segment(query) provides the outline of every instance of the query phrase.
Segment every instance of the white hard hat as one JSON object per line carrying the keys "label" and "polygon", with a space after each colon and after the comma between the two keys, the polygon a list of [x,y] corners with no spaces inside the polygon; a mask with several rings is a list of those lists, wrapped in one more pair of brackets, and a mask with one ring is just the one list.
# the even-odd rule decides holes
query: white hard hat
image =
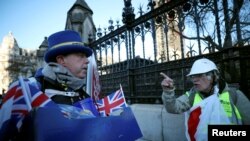
{"label": "white hard hat", "polygon": [[193,64],[190,72],[187,76],[198,74],[206,73],[213,70],[217,70],[218,71],[217,67],[216,67],[215,63],[210,60],[206,58],[204,58],[196,60]]}

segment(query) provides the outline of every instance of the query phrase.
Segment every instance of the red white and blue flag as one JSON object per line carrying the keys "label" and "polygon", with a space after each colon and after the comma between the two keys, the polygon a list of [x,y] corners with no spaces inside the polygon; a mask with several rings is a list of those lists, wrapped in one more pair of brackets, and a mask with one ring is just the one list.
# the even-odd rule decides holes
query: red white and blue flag
{"label": "red white and blue flag", "polygon": [[4,122],[10,120],[14,120],[17,129],[21,128],[22,122],[22,121],[32,108],[38,107],[42,107],[46,106],[55,105],[55,103],[50,100],[42,91],[40,91],[38,87],[33,84],[27,79],[19,79],[19,81],[14,82],[10,87],[3,100],[3,102],[0,108],[0,132]]}
{"label": "red white and blue flag", "polygon": [[96,62],[94,53],[93,52],[92,56],[89,57],[89,61],[87,73],[87,80],[86,91],[91,97],[94,101],[98,100],[100,99],[101,87],[99,76],[99,74]]}
{"label": "red white and blue flag", "polygon": [[216,93],[212,95],[203,100],[199,103],[193,106],[189,111],[185,112],[185,116],[186,134],[188,141],[207,141],[208,133],[208,125],[231,124],[229,119],[226,114],[220,102],[220,100],[217,94],[218,93]]}
{"label": "red white and blue flag", "polygon": [[120,89],[108,95],[102,99],[101,99],[95,102],[97,102],[97,108],[101,116],[107,116],[111,114],[113,112],[120,109],[127,107],[126,101],[124,95],[122,88],[121,86]]}
{"label": "red white and blue flag", "polygon": [[[48,107],[46,108],[38,108],[36,111],[36,116],[33,117],[35,122],[30,121],[35,124],[29,125],[35,128],[35,131],[32,127],[27,129],[28,135],[27,139],[31,139],[30,137],[31,135],[32,139],[34,134],[36,140],[43,141],[66,140],[64,141],[79,140],[105,140],[112,141],[123,140],[121,141],[135,140],[143,136],[142,134],[131,109],[127,107],[122,89],[122,88],[104,98],[104,99],[99,100],[99,108],[105,116],[117,109],[123,108],[123,114],[117,117],[111,116],[108,118],[96,118],[92,119],[88,118],[82,119],[76,119],[78,120],[64,118],[60,111],[58,106],[52,101],[42,92],[39,89],[39,88],[28,80],[24,80],[22,84],[19,80],[12,85],[4,98],[4,102],[0,110],[0,140],[12,139],[16,133],[16,130],[12,130],[13,128],[6,130],[6,127],[17,127],[17,123],[23,122],[23,124],[27,125],[24,119],[24,117],[29,117],[27,114],[35,107]],[[97,132],[85,132],[86,128],[89,131],[99,131]],[[12,124],[14,119],[16,121],[14,125]],[[87,101],[88,104],[92,101]],[[1,119],[5,119],[2,122]],[[35,133],[32,135],[29,133]],[[8,112],[1,112],[6,111]],[[51,131],[53,132],[46,132]]]}

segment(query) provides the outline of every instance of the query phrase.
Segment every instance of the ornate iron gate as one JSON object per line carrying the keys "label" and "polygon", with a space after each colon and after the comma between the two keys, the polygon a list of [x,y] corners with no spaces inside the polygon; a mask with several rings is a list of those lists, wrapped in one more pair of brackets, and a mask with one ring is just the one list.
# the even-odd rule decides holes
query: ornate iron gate
{"label": "ornate iron gate", "polygon": [[[243,38],[243,33],[239,29],[249,31],[248,26],[239,26],[237,22],[233,23],[235,32],[231,30],[231,34],[225,27],[225,31],[230,33],[223,35],[221,29],[224,22],[226,27],[231,24],[225,22],[230,21],[227,16],[227,11],[224,0],[217,1],[215,0],[202,0],[198,1],[194,0],[162,1],[156,2],[149,0],[148,6],[150,10],[145,15],[140,7],[140,17],[135,19],[134,9],[131,4],[131,0],[124,0],[125,7],[123,9],[123,21],[124,25],[120,26],[118,20],[115,26],[112,20],[109,21],[109,27],[101,31],[101,27],[97,29],[97,40],[90,43],[90,45],[94,50],[97,57],[103,94],[105,95],[119,88],[119,84],[122,85],[125,95],[129,103],[161,103],[161,88],[160,84],[162,79],[158,73],[164,72],[170,76],[175,80],[176,92],[179,95],[185,93],[183,92],[192,86],[186,78],[192,63],[198,58],[207,57],[215,61],[220,69],[222,76],[232,85],[240,88],[250,99],[250,57],[249,34]],[[208,33],[204,36],[204,30],[201,26],[201,23],[207,15],[215,24],[213,36]],[[188,34],[183,27],[187,27],[187,20],[193,16],[193,26],[195,26],[195,38],[185,36]],[[220,13],[218,9],[224,9],[225,20],[220,19],[218,16]],[[236,43],[232,45],[232,39],[231,35],[237,35]],[[237,11],[241,7],[234,3],[235,4],[233,9]],[[239,15],[230,15],[234,18],[239,19]],[[146,52],[149,52],[150,57],[146,56]],[[225,36],[224,41],[222,41],[222,35]],[[208,15],[212,10],[212,14]],[[205,22],[204,26],[207,26]]]}

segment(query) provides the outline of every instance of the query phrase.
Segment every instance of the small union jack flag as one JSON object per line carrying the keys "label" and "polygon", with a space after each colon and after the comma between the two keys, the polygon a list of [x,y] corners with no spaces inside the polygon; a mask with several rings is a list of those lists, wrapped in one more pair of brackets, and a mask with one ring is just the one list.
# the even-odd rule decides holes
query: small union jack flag
{"label": "small union jack flag", "polygon": [[124,95],[123,90],[122,92],[122,88],[120,88],[120,89],[110,94],[102,99],[98,100],[97,103],[97,108],[101,116],[107,116],[111,114],[113,112],[120,109],[127,107],[126,101]]}
{"label": "small union jack flag", "polygon": [[28,114],[32,108],[38,107],[51,106],[56,104],[48,98],[42,91],[40,91],[38,87],[32,83],[27,79],[23,79],[13,83],[10,87],[4,98],[3,103],[0,108],[1,108],[0,116],[2,116],[5,118],[0,119],[0,130],[2,124],[9,119],[13,119],[16,123],[16,127],[19,128],[21,127],[23,118]]}

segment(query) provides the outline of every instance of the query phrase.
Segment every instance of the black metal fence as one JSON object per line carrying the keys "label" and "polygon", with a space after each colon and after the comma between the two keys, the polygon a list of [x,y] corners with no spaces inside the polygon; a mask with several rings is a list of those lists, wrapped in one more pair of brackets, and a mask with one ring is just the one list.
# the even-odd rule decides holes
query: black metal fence
{"label": "black metal fence", "polygon": [[[186,77],[193,62],[197,59],[202,57],[206,57],[216,62],[223,76],[229,84],[240,89],[250,98],[250,35],[249,33],[250,25],[245,23],[250,23],[249,15],[250,11],[246,9],[250,5],[250,1],[241,1],[241,3],[234,3],[237,1],[211,0],[205,0],[195,1],[197,0],[160,1],[156,4],[153,0],[149,0],[148,6],[151,11],[143,12],[140,6],[139,17],[135,19],[134,9],[129,0],[125,0],[125,6],[123,9],[123,21],[124,25],[120,26],[118,21],[115,26],[112,20],[109,21],[109,27],[102,30],[98,27],[97,40],[90,43],[90,45],[94,50],[97,57],[99,69],[101,74],[100,79],[102,86],[102,93],[105,95],[119,88],[120,84],[122,85],[124,92],[129,103],[161,103],[161,96],[162,90],[160,84],[163,78],[159,74],[164,72],[175,80],[176,91],[177,95],[183,94],[186,90],[190,88],[191,84]],[[150,52],[150,58],[145,55],[146,51]],[[121,59],[123,55],[126,59]],[[138,53],[138,48],[141,48]]]}
{"label": "black metal fence", "polygon": [[[237,87],[243,91],[246,96],[250,99],[250,46],[243,47],[233,48],[228,48],[219,52],[182,59],[174,61],[155,64],[147,65],[149,66],[140,67],[139,65],[143,60],[138,59],[132,60],[137,64],[132,68],[126,70],[127,63],[125,62],[119,63],[114,65],[112,70],[112,65],[103,69],[110,72],[109,74],[101,75],[100,79],[102,84],[102,90],[103,94],[107,94],[119,88],[119,84],[121,84],[127,100],[132,103],[161,103],[161,98],[162,90],[160,84],[163,78],[160,76],[160,72],[164,72],[172,78],[173,78],[175,83],[176,89],[176,94],[178,95],[182,94],[192,86],[190,82],[186,76],[189,72],[191,66],[193,62],[197,59],[202,57],[206,57],[216,62],[222,76],[227,81],[230,86]],[[119,67],[122,70],[117,70],[117,64]]]}

